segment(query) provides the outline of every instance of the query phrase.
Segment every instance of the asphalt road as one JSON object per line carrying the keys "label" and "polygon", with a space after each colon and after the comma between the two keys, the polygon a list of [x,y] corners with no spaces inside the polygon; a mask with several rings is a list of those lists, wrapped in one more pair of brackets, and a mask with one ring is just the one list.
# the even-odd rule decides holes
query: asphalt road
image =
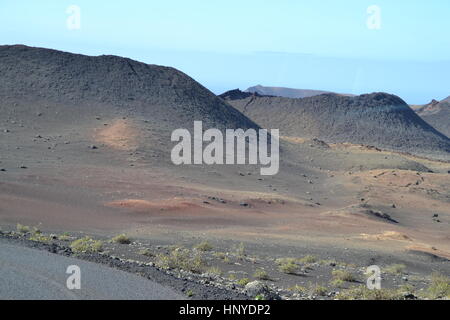
{"label": "asphalt road", "polygon": [[[0,299],[135,299],[183,299],[182,295],[171,289],[154,282],[135,275],[101,265],[62,256],[43,251],[18,246],[5,243],[0,238]],[[72,275],[66,273],[67,267],[76,264],[80,269],[80,289],[69,290],[66,285],[67,279]]]}

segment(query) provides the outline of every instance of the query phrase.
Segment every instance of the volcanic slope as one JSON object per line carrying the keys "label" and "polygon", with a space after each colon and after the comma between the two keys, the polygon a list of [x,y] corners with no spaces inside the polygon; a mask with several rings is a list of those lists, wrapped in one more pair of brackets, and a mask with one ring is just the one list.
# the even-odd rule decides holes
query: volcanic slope
{"label": "volcanic slope", "polygon": [[448,137],[450,137],[450,97],[440,101],[433,100],[428,104],[421,106],[414,106],[413,108],[420,117],[435,128],[446,135]]}
{"label": "volcanic slope", "polygon": [[[228,102],[261,126],[267,128],[280,128],[280,135],[305,138],[318,138],[333,143],[341,143],[345,142],[368,145],[391,150],[411,153],[417,155],[442,159],[450,159],[450,140],[419,117],[403,100],[396,96],[384,93],[374,93],[351,97],[334,94],[326,94],[300,99],[295,99],[279,97],[258,96],[254,95],[236,99],[230,98],[228,93],[220,95]],[[239,97],[235,92],[234,96]]]}

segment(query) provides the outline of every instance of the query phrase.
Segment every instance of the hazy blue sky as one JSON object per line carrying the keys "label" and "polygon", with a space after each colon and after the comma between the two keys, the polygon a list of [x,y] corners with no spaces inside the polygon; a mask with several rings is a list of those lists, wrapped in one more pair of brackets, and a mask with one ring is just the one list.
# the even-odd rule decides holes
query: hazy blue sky
{"label": "hazy blue sky", "polygon": [[[176,67],[191,76],[216,93],[239,87],[243,89],[256,84],[311,89],[319,89],[350,93],[384,91],[397,94],[410,103],[425,103],[433,98],[440,99],[450,96],[450,1],[446,0],[338,0],[305,1],[301,0],[256,1],[252,0],[214,0],[144,1],[60,0],[49,1],[0,0],[0,44],[22,44],[52,48],[91,55],[110,54],[125,56],[145,62]],[[70,30],[67,26],[69,4],[80,7],[80,29]],[[377,22],[373,12],[369,14],[367,8],[376,4],[381,11],[379,29],[369,28],[366,21]]]}

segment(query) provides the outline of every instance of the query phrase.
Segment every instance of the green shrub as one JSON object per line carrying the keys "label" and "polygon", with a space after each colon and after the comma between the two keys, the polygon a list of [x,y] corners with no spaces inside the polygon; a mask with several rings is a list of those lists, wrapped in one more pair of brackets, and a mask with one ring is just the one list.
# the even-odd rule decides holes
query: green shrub
{"label": "green shrub", "polygon": [[268,274],[265,270],[261,269],[257,269],[253,275],[254,278],[261,280],[269,280],[270,278]]}
{"label": "green shrub", "polygon": [[250,279],[246,278],[242,278],[238,280],[237,283],[239,285],[245,287],[250,281]]}
{"label": "green shrub", "polygon": [[343,270],[333,270],[332,272],[333,280],[339,280],[348,282],[352,282],[356,281],[356,277],[351,273],[347,271]]}
{"label": "green shrub", "polygon": [[297,259],[295,258],[291,258],[287,257],[289,258],[280,258],[275,260],[275,263],[278,265],[286,264],[291,263],[297,263]]}
{"label": "green shrub", "polygon": [[212,250],[213,248],[213,247],[209,242],[205,241],[202,242],[194,246],[194,248],[200,251],[206,252]]}
{"label": "green shrub", "polygon": [[246,255],[245,250],[245,246],[242,242],[238,245],[234,246],[234,251],[235,255],[241,259],[243,259],[245,256]]}
{"label": "green shrub", "polygon": [[70,235],[67,232],[63,233],[64,234],[58,236],[58,239],[62,241],[67,241],[71,239]]}
{"label": "green shrub", "polygon": [[22,234],[29,233],[30,231],[30,227],[28,226],[23,225],[19,223],[18,223],[16,227],[16,230],[20,233],[24,233]]}
{"label": "green shrub", "polygon": [[38,227],[34,226],[33,228],[32,226],[32,232],[35,234],[41,234],[42,232]]}
{"label": "green shrub", "polygon": [[432,299],[450,298],[450,278],[444,275],[437,273],[433,273],[431,279],[431,283],[429,287],[427,288],[426,292],[429,298]]}
{"label": "green shrub", "polygon": [[332,259],[324,259],[317,262],[321,265],[326,265],[331,266],[331,265],[335,266],[339,264],[338,263],[336,260]]}
{"label": "green shrub", "polygon": [[227,256],[226,253],[222,252],[215,252],[214,254],[213,252],[213,256],[219,259],[223,259]]}
{"label": "green shrub", "polygon": [[308,291],[307,290],[305,287],[298,285],[296,285],[288,289],[290,291],[302,294],[304,294]]}
{"label": "green shrub", "polygon": [[163,254],[158,254],[156,257],[156,265],[163,269],[181,269],[195,273],[201,273],[205,267],[203,258],[201,254],[197,253],[193,253],[188,249],[176,248],[167,255]]}
{"label": "green shrub", "polygon": [[400,275],[400,274],[404,274],[406,267],[404,264],[394,264],[384,268],[382,271],[387,272],[385,273]]}
{"label": "green shrub", "polygon": [[234,274],[230,274],[228,277],[228,278],[230,281],[234,281],[237,280],[237,276]]}
{"label": "green shrub", "polygon": [[299,259],[298,260],[299,263],[306,264],[314,263],[318,260],[317,259],[315,256],[311,255],[307,255]]}
{"label": "green shrub", "polygon": [[330,282],[330,284],[332,287],[341,288],[344,286],[345,283],[346,282],[340,279],[332,279]]}
{"label": "green shrub", "polygon": [[130,238],[124,234],[119,234],[111,239],[111,242],[115,243],[124,244],[130,244],[131,242]]}
{"label": "green shrub", "polygon": [[87,236],[86,237],[73,241],[70,245],[70,247],[74,253],[92,253],[101,251],[103,247],[103,242],[98,240],[94,240]]}
{"label": "green shrub", "polygon": [[222,270],[221,272],[220,268],[216,267],[211,267],[207,269],[206,273],[213,274],[219,276],[223,275],[222,274]]}
{"label": "green shrub", "polygon": [[336,295],[336,299],[341,300],[404,300],[404,294],[398,289],[382,289],[376,290],[378,289],[370,290],[366,286],[362,285],[361,286],[357,286],[347,289],[342,290]]}
{"label": "green shrub", "polygon": [[51,237],[42,235],[41,233],[35,233],[30,236],[29,240],[38,242],[42,242],[47,243],[51,241],[52,239]]}
{"label": "green shrub", "polygon": [[278,270],[281,272],[288,274],[295,274],[297,273],[299,269],[299,265],[296,263],[296,259],[292,258],[280,258],[282,259],[277,259],[276,262],[278,265]]}
{"label": "green shrub", "polygon": [[326,296],[328,291],[329,290],[325,287],[317,284],[313,285],[310,284],[308,291],[310,295],[315,296]]}
{"label": "green shrub", "polygon": [[214,256],[219,259],[223,260],[223,262],[228,263],[230,263],[230,259],[226,253],[222,252],[216,252],[212,254],[214,255]]}
{"label": "green shrub", "polygon": [[154,255],[151,251],[150,249],[146,248],[140,250],[139,249],[138,254],[143,255],[149,257],[155,256]]}

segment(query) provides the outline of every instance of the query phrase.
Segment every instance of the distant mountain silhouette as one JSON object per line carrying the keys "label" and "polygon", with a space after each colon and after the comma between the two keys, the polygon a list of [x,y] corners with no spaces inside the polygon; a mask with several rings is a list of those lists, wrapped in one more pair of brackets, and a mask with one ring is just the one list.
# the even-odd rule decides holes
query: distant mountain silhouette
{"label": "distant mountain silhouette", "polygon": [[257,93],[261,95],[272,96],[284,97],[291,98],[302,98],[320,95],[321,94],[330,93],[332,92],[326,91],[316,90],[302,89],[298,89],[279,87],[269,87],[259,85],[251,87],[246,90],[246,92]]}

